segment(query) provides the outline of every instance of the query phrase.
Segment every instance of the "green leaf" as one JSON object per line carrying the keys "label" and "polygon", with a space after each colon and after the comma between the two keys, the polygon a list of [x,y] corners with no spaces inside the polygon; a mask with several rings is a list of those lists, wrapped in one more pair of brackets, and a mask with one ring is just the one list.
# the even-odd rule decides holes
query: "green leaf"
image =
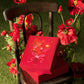
{"label": "green leaf", "polygon": [[76,23],[77,35],[79,33],[80,29],[80,17],[79,17],[76,22]]}

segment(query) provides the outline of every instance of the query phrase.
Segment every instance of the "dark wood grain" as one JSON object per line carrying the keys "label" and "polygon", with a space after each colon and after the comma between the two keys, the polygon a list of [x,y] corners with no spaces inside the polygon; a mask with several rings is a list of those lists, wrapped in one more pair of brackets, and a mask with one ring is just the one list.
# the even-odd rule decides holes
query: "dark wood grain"
{"label": "dark wood grain", "polygon": [[53,12],[49,12],[49,36],[53,37]]}
{"label": "dark wood grain", "polygon": [[[18,46],[17,42],[13,41],[13,44],[15,56],[16,61],[17,73],[18,80],[18,84],[21,84],[20,77],[20,69],[19,71],[20,67],[19,69],[20,58]],[[10,31],[13,32],[13,21],[11,20],[9,20]]]}
{"label": "dark wood grain", "polygon": [[[58,76],[54,78],[49,80],[39,84],[61,84],[66,83],[66,84],[70,83],[73,84],[71,83],[73,79],[72,80],[72,75],[69,71],[68,73],[66,73],[60,76]],[[25,80],[24,84],[37,84],[31,77],[27,72],[23,71],[21,71],[23,76],[24,81]]]}
{"label": "dark wood grain", "polygon": [[10,8],[7,9],[3,12],[5,20],[11,20],[16,17],[22,14],[26,14],[32,12],[56,12],[58,7],[58,4],[54,2],[30,2],[32,3],[27,3],[15,6],[16,7],[12,7],[9,9]]}

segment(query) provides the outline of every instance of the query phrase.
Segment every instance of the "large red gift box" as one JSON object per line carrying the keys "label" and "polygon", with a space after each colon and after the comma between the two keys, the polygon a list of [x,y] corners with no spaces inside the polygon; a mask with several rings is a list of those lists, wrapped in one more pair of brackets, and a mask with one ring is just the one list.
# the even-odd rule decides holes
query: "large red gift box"
{"label": "large red gift box", "polygon": [[[58,69],[59,67],[56,69],[56,66],[60,65],[58,66],[62,65],[61,64],[59,65],[60,62],[56,60],[58,60],[58,56],[56,54],[57,51],[59,46],[59,38],[55,37],[51,37],[37,36],[30,36],[24,52],[23,58],[21,60],[20,67],[30,75],[37,83],[42,82],[51,78],[55,76],[61,75],[59,74],[57,75],[54,73],[58,71],[55,70],[58,70],[59,71]],[[66,68],[66,70],[61,73],[62,74],[67,71],[68,71],[68,68]],[[41,78],[44,77],[44,78],[47,77],[46,79]],[[67,62],[66,65],[65,67],[67,67]],[[39,79],[40,76],[41,82]],[[51,74],[55,74],[56,75],[53,75]],[[66,62],[64,61],[63,61],[64,63]],[[60,69],[62,69],[61,67]],[[45,75],[46,74],[48,75]]]}
{"label": "large red gift box", "polygon": [[26,72],[24,71],[22,72],[23,76],[24,79],[27,84],[38,84],[49,80],[53,78],[55,78],[68,72],[69,70],[69,66],[67,62],[60,58],[58,58],[57,62],[56,60],[57,65],[56,63],[54,70],[53,68],[52,74],[48,74],[38,75],[38,72],[32,72],[30,71]]}

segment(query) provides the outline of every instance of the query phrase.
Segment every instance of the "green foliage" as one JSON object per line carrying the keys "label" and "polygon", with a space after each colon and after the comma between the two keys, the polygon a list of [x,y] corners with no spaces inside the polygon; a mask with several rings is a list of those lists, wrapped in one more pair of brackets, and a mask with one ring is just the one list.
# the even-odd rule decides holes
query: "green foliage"
{"label": "green foliage", "polygon": [[79,34],[80,30],[80,17],[79,17],[76,22],[77,34]]}

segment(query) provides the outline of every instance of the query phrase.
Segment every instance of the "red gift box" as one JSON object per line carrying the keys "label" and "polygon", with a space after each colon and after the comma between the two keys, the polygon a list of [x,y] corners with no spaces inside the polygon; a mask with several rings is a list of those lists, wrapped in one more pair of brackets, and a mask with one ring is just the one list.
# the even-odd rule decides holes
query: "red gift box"
{"label": "red gift box", "polygon": [[38,79],[39,83],[43,82],[56,77],[64,74],[65,72],[66,74],[69,70],[69,64],[61,58],[58,58],[58,61],[57,59],[55,67],[52,71],[52,74],[44,74],[39,76]]}
{"label": "red gift box", "polygon": [[[56,62],[55,68],[53,70],[51,75],[49,74],[38,75],[38,73],[36,72],[30,72],[30,71],[26,73],[27,72],[23,71],[24,76],[23,76],[26,83],[31,84],[38,84],[48,80],[56,77],[64,74],[65,72],[66,74],[69,70],[69,66],[67,62],[60,58],[58,58],[58,60]],[[29,75],[30,75],[30,76],[29,77]]]}
{"label": "red gift box", "polygon": [[[50,76],[49,77],[48,79],[46,78],[47,81],[49,78],[55,77],[54,76],[54,74],[53,74],[55,70],[56,67],[56,71],[57,70],[56,66],[58,65],[57,61],[58,59],[56,53],[58,49],[59,45],[59,38],[55,37],[51,37],[37,36],[30,36],[24,52],[23,58],[21,60],[20,67],[25,71],[38,83],[41,81],[39,81],[39,77],[44,74],[49,74],[46,76]],[[42,82],[46,80],[41,79],[44,80],[40,82]]]}

